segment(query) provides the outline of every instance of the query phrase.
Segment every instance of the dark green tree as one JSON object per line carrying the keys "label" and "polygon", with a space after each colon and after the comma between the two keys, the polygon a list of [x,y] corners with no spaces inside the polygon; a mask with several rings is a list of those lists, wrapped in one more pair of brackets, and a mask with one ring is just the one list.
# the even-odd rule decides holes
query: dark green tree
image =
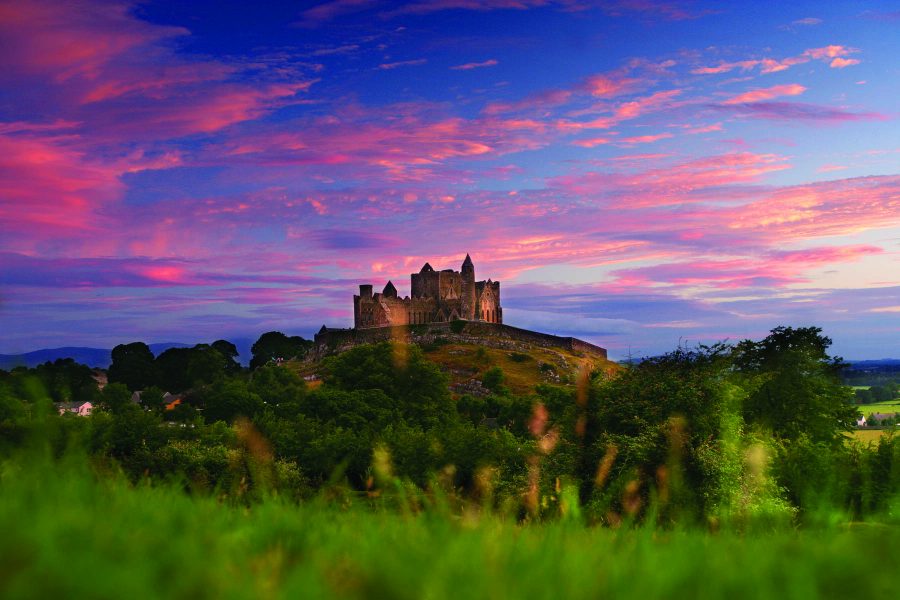
{"label": "dark green tree", "polygon": [[239,379],[227,379],[216,383],[205,397],[204,418],[209,424],[218,421],[232,422],[238,417],[244,417],[251,419],[263,411],[265,404],[259,396],[249,390],[246,382]]}
{"label": "dark green tree", "polygon": [[110,383],[122,383],[133,391],[141,390],[154,384],[159,378],[154,356],[147,344],[140,342],[118,345],[111,351],[112,362],[108,371],[108,378]]}
{"label": "dark green tree", "polygon": [[210,346],[224,358],[224,369],[227,374],[231,375],[241,371],[241,366],[237,359],[239,353],[236,346],[229,341],[220,339],[213,342]]}
{"label": "dark green tree", "polygon": [[278,331],[263,333],[251,348],[252,357],[250,363],[250,368],[255,369],[278,359],[288,360],[297,357],[303,357],[312,343],[298,336],[289,337]]}
{"label": "dark green tree", "polygon": [[458,418],[450,397],[447,375],[442,372],[438,366],[428,360],[417,346],[398,345],[391,342],[384,342],[379,344],[360,346],[325,361],[322,370],[325,384],[347,391],[378,389],[392,400],[408,422],[427,429],[436,425]]}
{"label": "dark green tree", "polygon": [[295,415],[301,410],[300,403],[306,395],[306,384],[295,371],[272,365],[260,367],[253,372],[249,385],[249,389],[256,394],[272,409],[281,416],[289,417]]}
{"label": "dark green tree", "polygon": [[818,327],[794,328],[781,326],[772,330],[769,336],[758,342],[747,340],[740,342],[734,349],[734,366],[744,378],[745,388],[751,392],[744,404],[744,418],[747,423],[763,427],[780,439],[792,440],[806,434],[814,442],[843,443],[842,433],[853,429],[859,414],[853,403],[854,397],[852,389],[841,384],[840,373],[847,366],[840,357],[830,357],[827,352],[832,342]]}
{"label": "dark green tree", "polygon": [[72,358],[60,358],[51,363],[49,361],[38,366],[33,370],[34,374],[41,382],[52,400],[56,402],[74,402],[85,401],[96,402],[99,394],[98,384],[93,375],[93,370],[85,365],[77,363]]}
{"label": "dark green tree", "polygon": [[188,359],[191,353],[189,348],[171,348],[162,352],[156,359],[156,363],[158,370],[158,377],[156,385],[166,391],[173,393],[179,392],[189,388],[190,384],[186,370]]}
{"label": "dark green tree", "polygon": [[143,408],[157,412],[160,412],[164,410],[164,391],[156,386],[150,386],[141,392],[140,399],[140,403]]}
{"label": "dark green tree", "polygon": [[495,393],[505,395],[509,393],[509,391],[504,384],[505,377],[501,367],[494,366],[486,370],[482,377],[482,382],[485,387]]}
{"label": "dark green tree", "polygon": [[117,414],[129,409],[134,405],[131,401],[132,393],[123,383],[109,383],[103,390],[101,396],[101,404],[102,408],[111,413]]}
{"label": "dark green tree", "polygon": [[224,356],[217,350],[209,344],[197,344],[187,353],[186,378],[191,387],[214,383],[224,379],[229,369],[229,365],[233,360]]}

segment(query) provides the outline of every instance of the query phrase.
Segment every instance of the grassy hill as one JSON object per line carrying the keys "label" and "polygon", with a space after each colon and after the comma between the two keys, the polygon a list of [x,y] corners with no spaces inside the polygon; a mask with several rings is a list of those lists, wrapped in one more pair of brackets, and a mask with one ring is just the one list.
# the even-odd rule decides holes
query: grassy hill
{"label": "grassy hill", "polygon": [[[449,375],[451,391],[457,396],[466,393],[478,394],[488,392],[481,384],[488,370],[499,368],[503,374],[503,383],[513,394],[524,395],[533,393],[538,384],[576,385],[581,375],[599,371],[612,373],[621,367],[597,353],[547,347],[519,341],[512,347],[497,347],[493,340],[485,339],[483,343],[476,343],[449,335],[420,345],[427,358],[438,365]],[[320,360],[295,361],[290,365],[306,378],[318,375]],[[317,385],[316,381],[311,381],[313,388]]]}

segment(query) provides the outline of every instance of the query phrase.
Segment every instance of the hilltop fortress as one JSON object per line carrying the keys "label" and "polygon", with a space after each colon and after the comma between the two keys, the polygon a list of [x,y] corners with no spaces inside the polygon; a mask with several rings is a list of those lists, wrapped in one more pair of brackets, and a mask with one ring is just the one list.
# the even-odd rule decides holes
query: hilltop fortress
{"label": "hilltop fortress", "polygon": [[443,323],[459,320],[502,323],[502,308],[500,302],[500,281],[476,281],[474,264],[467,253],[459,271],[448,269],[436,271],[426,262],[419,272],[411,274],[411,296],[400,298],[394,285],[389,280],[381,293],[373,293],[373,286],[369,284],[360,285],[360,294],[354,296],[354,328],[361,329],[392,326]]}
{"label": "hilltop fortress", "polygon": [[564,337],[513,327],[503,323],[503,312],[500,300],[500,282],[490,280],[475,282],[475,267],[467,254],[459,272],[449,269],[435,271],[427,262],[418,273],[411,274],[411,296],[401,298],[392,282],[388,281],[381,293],[374,293],[372,284],[361,284],[359,294],[353,296],[354,324],[353,329],[336,329],[323,326],[316,335],[310,358],[316,359],[360,345],[389,340],[404,340],[411,343],[428,344],[438,341],[479,345],[525,352],[533,346],[554,349],[561,349],[606,359],[606,349],[572,337]]}

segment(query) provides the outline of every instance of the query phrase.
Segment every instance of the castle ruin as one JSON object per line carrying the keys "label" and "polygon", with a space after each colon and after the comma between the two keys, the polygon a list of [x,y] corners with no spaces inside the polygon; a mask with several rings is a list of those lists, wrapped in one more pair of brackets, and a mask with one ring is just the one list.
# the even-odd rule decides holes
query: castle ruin
{"label": "castle ruin", "polygon": [[356,329],[448,322],[458,319],[502,324],[502,308],[500,304],[500,282],[488,280],[476,282],[474,265],[468,253],[459,271],[448,269],[436,272],[427,262],[419,272],[411,274],[411,296],[400,298],[394,285],[389,280],[381,293],[373,293],[373,286],[369,284],[360,285],[360,295],[354,295],[354,325]]}

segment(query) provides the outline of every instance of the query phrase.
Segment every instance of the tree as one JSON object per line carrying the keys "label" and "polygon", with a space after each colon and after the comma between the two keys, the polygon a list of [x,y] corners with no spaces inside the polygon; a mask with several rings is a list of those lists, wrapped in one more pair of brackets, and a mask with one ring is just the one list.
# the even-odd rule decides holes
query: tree
{"label": "tree", "polygon": [[197,344],[187,354],[186,377],[191,387],[218,382],[224,379],[229,368],[229,363],[233,363],[232,359],[227,358],[209,344]]}
{"label": "tree", "polygon": [[312,343],[298,336],[289,337],[279,331],[273,331],[262,334],[251,348],[252,358],[250,362],[250,368],[255,369],[277,359],[287,360],[292,358],[304,356]]}
{"label": "tree", "polygon": [[135,391],[141,390],[155,383],[159,378],[153,354],[147,344],[140,342],[117,345],[111,352],[112,362],[108,371],[108,378],[110,383],[121,383],[126,385],[130,390]]}
{"label": "tree", "polygon": [[171,392],[182,391],[198,385],[210,384],[223,380],[229,375],[240,372],[240,365],[233,360],[237,353],[236,348],[228,342],[220,340],[211,344],[198,344],[191,348],[172,348],[165,351],[157,358],[158,386]]}
{"label": "tree", "polygon": [[398,345],[390,342],[383,342],[378,344],[359,346],[337,356],[328,358],[323,364],[322,372],[325,383],[346,391],[379,389],[393,401],[406,420],[415,425],[426,429],[458,417],[451,401],[448,386],[448,378],[437,365],[427,360],[417,346]]}
{"label": "tree", "polygon": [[96,402],[99,391],[97,382],[94,378],[92,369],[69,358],[60,358],[51,363],[49,361],[38,366],[34,369],[34,373],[43,384],[46,391],[55,402],[74,402],[85,401]]}
{"label": "tree", "polygon": [[213,342],[210,346],[223,357],[225,361],[224,365],[226,373],[230,375],[238,372],[242,369],[237,359],[239,353],[236,346],[229,341],[220,339]]}
{"label": "tree", "polygon": [[496,366],[486,370],[482,377],[482,382],[485,387],[495,393],[503,395],[508,394],[509,390],[505,387],[504,382],[505,377],[501,368]]}
{"label": "tree", "polygon": [[288,417],[297,414],[300,408],[299,404],[306,394],[306,385],[296,372],[289,369],[272,366],[264,366],[253,372],[249,385],[249,389],[258,395],[268,406],[273,408],[280,416]]}
{"label": "tree", "polygon": [[805,434],[814,442],[842,443],[842,432],[852,431],[860,412],[853,406],[854,395],[852,389],[841,384],[840,373],[847,366],[840,357],[831,357],[826,353],[832,342],[818,327],[795,328],[782,326],[772,330],[769,336],[758,342],[747,340],[740,342],[734,349],[734,364],[737,371],[745,377],[746,389],[751,392],[744,404],[744,419],[749,424],[755,424],[769,430],[778,438],[792,440]]}
{"label": "tree", "polygon": [[170,348],[161,353],[156,360],[158,376],[157,384],[160,388],[173,393],[182,391],[188,389],[191,383],[187,373],[187,366],[191,353],[191,349],[187,348]]}
{"label": "tree", "polygon": [[246,383],[239,379],[229,379],[216,383],[206,398],[204,413],[205,420],[210,423],[219,420],[229,422],[240,416],[251,419],[263,411],[265,404],[259,396],[249,390]]}
{"label": "tree", "polygon": [[164,410],[164,391],[155,386],[151,386],[142,391],[140,397],[140,403],[145,409],[160,412]]}
{"label": "tree", "polygon": [[132,393],[123,383],[109,383],[103,390],[101,396],[101,403],[104,409],[112,413],[117,414],[129,409],[132,405],[131,399]]}

